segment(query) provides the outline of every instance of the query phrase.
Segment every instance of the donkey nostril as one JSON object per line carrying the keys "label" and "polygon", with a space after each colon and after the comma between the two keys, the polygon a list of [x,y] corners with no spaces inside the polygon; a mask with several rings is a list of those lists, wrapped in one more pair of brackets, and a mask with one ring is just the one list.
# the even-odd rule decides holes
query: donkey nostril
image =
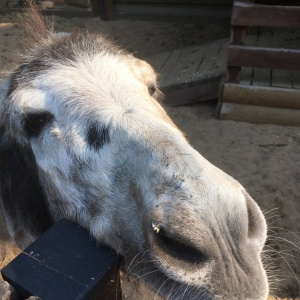
{"label": "donkey nostril", "polygon": [[263,243],[265,242],[266,236],[266,222],[264,217],[261,211],[258,206],[251,197],[247,195],[246,198],[248,217],[248,237],[251,239],[256,239]]}
{"label": "donkey nostril", "polygon": [[153,228],[155,232],[154,237],[157,244],[162,250],[171,256],[179,260],[182,260],[186,262],[194,264],[197,263],[203,263],[209,260],[208,256],[201,251],[186,243],[180,240],[176,237],[173,237],[161,226]]}

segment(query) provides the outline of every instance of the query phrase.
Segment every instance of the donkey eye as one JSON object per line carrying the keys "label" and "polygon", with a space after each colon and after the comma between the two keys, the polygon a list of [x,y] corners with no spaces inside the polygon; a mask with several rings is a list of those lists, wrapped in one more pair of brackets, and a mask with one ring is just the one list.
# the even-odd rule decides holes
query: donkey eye
{"label": "donkey eye", "polygon": [[36,112],[38,113],[34,113],[26,114],[24,117],[25,129],[27,133],[30,137],[34,137],[38,136],[47,123],[48,123],[53,119],[53,115],[48,112]]}

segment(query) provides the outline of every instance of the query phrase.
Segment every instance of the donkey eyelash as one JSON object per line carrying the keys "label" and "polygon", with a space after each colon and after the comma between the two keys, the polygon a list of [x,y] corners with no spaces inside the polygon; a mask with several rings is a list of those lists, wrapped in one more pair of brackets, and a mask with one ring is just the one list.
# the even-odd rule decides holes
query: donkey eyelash
{"label": "donkey eyelash", "polygon": [[23,117],[24,127],[26,132],[29,136],[30,137],[37,137],[45,126],[47,124],[53,119],[53,115],[51,113],[42,111],[44,112],[37,112],[25,114]]}
{"label": "donkey eyelash", "polygon": [[149,96],[153,96],[153,95],[156,91],[156,87],[153,85],[148,87],[148,93],[151,95]]}

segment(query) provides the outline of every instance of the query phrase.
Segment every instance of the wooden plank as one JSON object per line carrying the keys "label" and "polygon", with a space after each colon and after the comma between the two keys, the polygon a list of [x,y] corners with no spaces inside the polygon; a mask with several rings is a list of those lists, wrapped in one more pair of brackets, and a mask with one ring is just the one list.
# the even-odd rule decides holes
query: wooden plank
{"label": "wooden plank", "polygon": [[[172,77],[168,78],[172,79],[172,85],[178,85],[193,84],[196,82],[201,82],[206,80],[210,80],[225,75],[226,65],[226,57],[228,46],[228,39],[222,39],[209,44],[200,45],[203,51],[201,49],[200,53],[195,53],[195,63],[192,68],[196,72],[172,72]],[[192,61],[188,55],[183,55],[180,59],[180,61],[190,64]],[[171,86],[171,84],[168,85]]]}
{"label": "wooden plank", "polygon": [[172,51],[168,52],[165,52],[160,54],[145,58],[146,61],[154,68],[156,72],[161,72],[162,69],[172,54]]}
{"label": "wooden plank", "polygon": [[[247,28],[239,26],[232,26],[231,29],[230,41],[230,45],[243,45],[243,40],[246,34],[247,30]],[[241,77],[241,68],[240,66],[236,67],[231,66],[227,66],[227,81],[230,82],[239,82]]]}
{"label": "wooden plank", "polygon": [[[195,85],[199,85],[202,89],[206,87],[204,82],[209,82],[217,80],[220,82],[221,77],[225,76],[226,66],[226,59],[229,40],[227,39],[221,39],[211,43],[207,43],[195,46],[183,48],[146,58],[145,60],[155,67],[156,71],[159,71],[158,84],[159,86],[164,92],[173,90],[186,89]],[[214,49],[214,55],[209,55],[210,58],[206,58],[205,62],[202,66],[204,59],[204,55]],[[218,88],[217,86],[213,98],[217,92]],[[188,90],[186,94],[190,94]],[[210,90],[207,94],[211,94]],[[196,94],[199,93],[197,90]]]}
{"label": "wooden plank", "polygon": [[297,6],[299,5],[299,0],[255,0],[255,3],[260,4],[280,5]]}
{"label": "wooden plank", "polygon": [[[240,84],[247,85],[251,85],[253,80],[253,70],[252,68],[248,68],[242,67],[241,69],[241,73]],[[258,38],[259,38],[259,34],[258,33],[256,34],[246,35],[244,39],[244,45],[251,46],[257,46]]]}
{"label": "wooden plank", "polygon": [[105,13],[106,19],[104,20],[109,21],[114,20],[114,13],[113,0],[104,0],[105,8]]}
{"label": "wooden plank", "polygon": [[202,62],[198,67],[197,72],[204,72],[208,70],[210,70],[214,68],[219,55],[222,49],[222,47],[224,46],[217,41],[216,42],[212,42],[209,46],[203,58]]}
{"label": "wooden plank", "polygon": [[231,6],[225,6],[224,7],[218,6],[211,6],[205,5],[199,8],[192,5],[170,5],[158,3],[127,3],[115,2],[114,5],[115,14],[119,14],[124,16],[129,15],[141,15],[145,18],[150,15],[159,16],[166,16],[170,17],[172,16],[181,17],[185,16],[192,17],[197,17],[206,19],[210,18],[215,19],[223,19],[227,19],[231,17]]}
{"label": "wooden plank", "polygon": [[221,48],[219,52],[218,56],[215,62],[214,67],[219,68],[224,68],[224,72],[225,70],[226,65],[228,50],[228,41],[224,40],[221,46]]}
{"label": "wooden plank", "polygon": [[[254,69],[253,74],[252,85],[261,86],[270,86],[271,84],[271,70],[269,69]],[[267,30],[264,30],[264,32],[261,28],[258,33],[257,46],[262,48],[271,47],[272,40],[273,36],[273,32],[271,29]]]}
{"label": "wooden plank", "polygon": [[100,5],[100,1],[96,0],[91,0],[91,6],[92,12],[94,17],[98,17],[100,12],[100,8],[99,10]]}
{"label": "wooden plank", "polygon": [[241,26],[233,26],[231,27],[230,44],[239,45],[243,45],[243,41],[247,33],[247,27]]}
{"label": "wooden plank", "polygon": [[293,71],[292,76],[293,83],[293,87],[297,89],[300,89],[300,71]]}
{"label": "wooden plank", "polygon": [[[281,30],[275,30],[274,33],[272,44],[273,47],[280,48],[291,49],[293,39],[295,34],[294,31],[290,30],[286,30],[279,29]],[[293,86],[291,72],[290,70],[283,70],[273,69],[272,72],[272,79],[271,86],[275,87],[279,87],[292,88]]]}
{"label": "wooden plank", "polygon": [[[101,20],[105,21],[109,21],[114,20],[114,13],[113,4],[113,0],[97,0],[99,2],[98,5],[99,13]],[[94,6],[96,7],[95,3]],[[92,0],[95,1],[97,1],[96,0]]]}
{"label": "wooden plank", "polygon": [[173,106],[184,105],[204,101],[210,100],[218,98],[218,91],[222,77],[223,76],[218,76],[220,77],[215,77],[208,80],[203,80],[196,82],[194,82],[192,86],[188,84],[180,86],[176,89],[173,89],[165,91],[163,90],[165,97],[163,103],[165,103],[169,106]]}
{"label": "wooden plank", "polygon": [[[53,8],[54,9],[49,9],[41,10],[42,15],[51,16],[51,17],[56,16],[60,16],[68,18],[80,17],[81,18],[90,18],[94,16],[93,13],[92,9],[88,8],[83,8],[67,5],[58,5]],[[11,15],[14,13],[24,13],[24,9],[22,8],[7,8],[3,9],[0,9],[0,15]]]}
{"label": "wooden plank", "polygon": [[248,34],[244,37],[243,44],[246,46],[251,46],[249,47],[253,46],[257,47],[258,43],[259,35],[259,30],[253,30],[255,31],[250,33],[252,34]]}
{"label": "wooden plank", "polygon": [[172,51],[171,55],[168,58],[163,65],[160,70],[160,80],[163,82],[165,82],[169,76],[170,74],[171,76],[174,67],[182,55],[183,49],[177,49],[173,51]]}
{"label": "wooden plank", "polygon": [[223,89],[223,98],[224,102],[229,103],[234,103],[248,105],[263,106],[283,108],[298,109],[300,110],[300,89],[276,88],[260,86],[248,86],[236,84],[225,83]]}
{"label": "wooden plank", "polygon": [[173,4],[181,4],[185,5],[194,4],[199,6],[202,5],[219,5],[223,6],[225,5],[232,6],[233,2],[233,0],[114,0],[114,2],[136,3],[148,3],[155,4],[153,3],[164,4],[168,4],[172,5]]}
{"label": "wooden plank", "polygon": [[283,28],[286,27],[290,28],[293,27],[300,27],[300,7],[296,6],[283,6],[261,5],[247,3],[235,1],[234,4],[231,22],[233,26],[252,26],[275,27]]}
{"label": "wooden plank", "polygon": [[300,70],[300,50],[281,49],[273,48],[247,47],[241,46],[229,45],[228,61],[228,65],[238,67],[240,66],[258,68],[270,68],[283,69]]}
{"label": "wooden plank", "polygon": [[190,79],[193,74],[197,72],[199,65],[202,61],[204,57],[207,49],[204,45],[197,46],[184,48],[183,48],[180,56],[176,62],[169,66],[170,70],[167,76],[164,77],[162,85],[165,86],[178,85],[184,83]]}
{"label": "wooden plank", "polygon": [[228,39],[222,39],[209,44],[205,44],[194,47],[189,47],[180,49],[173,51],[171,55],[161,70],[161,75],[159,79],[160,86],[163,88],[176,88],[176,86],[190,84],[204,80],[225,75],[225,70],[226,54],[228,43]]}
{"label": "wooden plank", "polygon": [[[291,71],[291,75],[293,87],[299,89],[300,87],[300,71]],[[300,30],[298,29],[299,30],[295,30],[295,34],[291,43],[291,48],[296,49],[300,49]]]}
{"label": "wooden plank", "polygon": [[[252,68],[248,68],[242,67],[241,69],[241,73],[240,84],[245,85],[251,85],[253,80],[253,74],[254,70]],[[246,35],[244,39],[244,45],[251,46],[257,46],[257,45],[259,34],[257,33],[256,35],[252,34],[250,35]]]}
{"label": "wooden plank", "polygon": [[241,68],[241,72],[240,83],[242,85],[251,85],[253,80],[253,74],[254,70],[251,68]]}
{"label": "wooden plank", "polygon": [[255,123],[276,124],[281,125],[296,126],[300,126],[300,110],[268,107],[248,105],[228,103],[224,102],[221,107],[220,118],[224,120],[228,120],[241,121]]}

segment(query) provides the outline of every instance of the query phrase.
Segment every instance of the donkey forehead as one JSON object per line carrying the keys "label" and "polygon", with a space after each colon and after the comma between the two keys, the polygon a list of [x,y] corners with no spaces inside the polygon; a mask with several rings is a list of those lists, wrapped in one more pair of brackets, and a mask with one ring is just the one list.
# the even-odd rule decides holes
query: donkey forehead
{"label": "donkey forehead", "polygon": [[[101,35],[87,34],[83,35],[75,33],[58,37],[54,35],[36,45],[31,52],[27,55],[22,63],[12,75],[8,96],[25,87],[29,87],[45,91],[52,96],[48,99],[56,98],[60,99],[60,103],[69,102],[73,102],[69,100],[79,98],[90,104],[93,100],[98,102],[118,102],[123,105],[127,102],[141,97],[141,93],[147,92],[147,87],[155,85],[156,76],[152,68],[148,64],[133,57],[133,56],[122,50]],[[26,106],[30,104],[31,100],[26,100]]]}
{"label": "donkey forehead", "polygon": [[[64,124],[88,122],[100,122],[105,125],[111,125],[128,131],[129,128],[141,127],[158,128],[162,122],[178,134],[177,130],[162,108],[149,94],[148,87],[155,84],[156,75],[150,65],[129,55],[117,57],[109,53],[101,52],[89,55],[79,52],[75,58],[67,63],[53,62],[42,70],[32,71],[31,63],[35,65],[46,65],[46,58],[42,57],[40,62],[28,62],[25,67],[17,70],[12,79],[11,86],[16,85],[16,89],[12,93],[8,93],[11,111],[16,113],[11,114],[14,123],[19,124],[20,114],[46,110],[53,114],[58,122],[62,120]],[[24,75],[27,70],[31,76]]]}
{"label": "donkey forehead", "polygon": [[28,78],[24,78],[25,85],[20,79],[19,88],[14,91],[14,98],[19,100],[18,103],[21,107],[36,106],[40,106],[43,102],[48,105],[55,100],[56,105],[60,105],[76,103],[77,106],[85,104],[86,108],[90,107],[94,108],[92,104],[102,105],[117,105],[126,108],[134,103],[136,106],[144,98],[147,91],[147,86],[137,78],[130,68],[129,62],[125,61],[119,61],[107,55],[105,56],[99,54],[91,59],[79,60],[76,65],[72,63],[68,65],[57,63],[50,67],[28,81]]}

